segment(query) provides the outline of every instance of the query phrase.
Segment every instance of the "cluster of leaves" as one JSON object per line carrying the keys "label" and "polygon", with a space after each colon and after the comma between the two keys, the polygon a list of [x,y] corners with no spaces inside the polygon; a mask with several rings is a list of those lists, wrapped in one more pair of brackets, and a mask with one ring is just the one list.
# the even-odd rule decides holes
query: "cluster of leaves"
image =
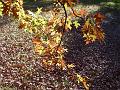
{"label": "cluster of leaves", "polygon": [[[22,0],[5,0],[7,1],[0,2],[0,16],[1,14],[6,15],[12,15],[16,17],[19,22],[19,29],[23,29],[26,31],[30,32],[33,36],[33,40],[32,40],[35,47],[35,52],[39,54],[40,56],[44,58],[42,63],[44,68],[49,71],[54,71],[56,68],[60,70],[66,70],[69,74],[69,70],[71,70],[76,66],[72,64],[70,65],[64,62],[64,52],[66,52],[68,50],[62,47],[62,38],[63,34],[67,31],[72,30],[73,26],[77,29],[82,26],[81,31],[81,32],[85,41],[86,45],[87,44],[91,43],[97,40],[99,41],[103,41],[104,39],[104,33],[101,28],[100,25],[102,21],[105,17],[102,14],[98,13],[94,15],[88,15],[87,11],[84,10],[76,11],[73,9],[73,5],[76,0],[56,0],[56,6],[59,5],[58,4],[62,6],[64,10],[64,15],[59,16],[62,10],[60,8],[56,7],[54,7],[54,9],[50,11],[51,15],[49,19],[48,19],[42,15],[42,8],[38,8],[36,12],[33,12],[29,10],[27,11],[24,10],[22,6],[23,2]],[[82,82],[85,89],[88,90],[89,90],[89,86],[87,84],[87,80],[83,77],[77,73],[72,73],[73,75],[71,76],[76,76],[78,83],[80,83]],[[72,21],[73,16],[74,17],[77,17],[84,20],[84,24],[81,26],[79,22],[76,20]],[[68,11],[72,12],[69,14],[66,12]]]}
{"label": "cluster of leaves", "polygon": [[23,1],[21,0],[2,0],[2,3],[1,1],[3,9],[2,12],[3,15],[12,15],[16,17],[20,17],[18,16],[19,14],[19,12],[22,7]]}
{"label": "cluster of leaves", "polygon": [[103,41],[104,39],[104,33],[101,27],[101,23],[103,20],[104,18],[105,20],[105,16],[101,15],[103,14],[98,13],[94,15],[92,15],[89,19],[88,17],[84,25],[83,26],[82,30],[83,36],[85,39],[86,44],[88,44],[97,40],[99,41]]}

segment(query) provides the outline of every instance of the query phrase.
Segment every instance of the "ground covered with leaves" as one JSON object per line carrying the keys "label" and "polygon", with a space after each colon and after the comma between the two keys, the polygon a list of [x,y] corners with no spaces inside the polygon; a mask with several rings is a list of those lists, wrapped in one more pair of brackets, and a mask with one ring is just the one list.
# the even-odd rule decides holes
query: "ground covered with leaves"
{"label": "ground covered with leaves", "polygon": [[[1,85],[0,89],[8,88],[6,89],[9,90],[85,90],[82,86],[82,84],[78,85],[73,81],[70,80],[67,76],[65,71],[59,71],[57,70],[53,72],[47,71],[44,68],[41,63],[43,59],[38,55],[35,53],[33,49],[32,38],[31,34],[28,33],[23,30],[18,30],[17,22],[16,22],[11,19],[7,17],[4,17],[0,19],[0,85]],[[63,45],[66,49],[67,47],[69,52],[65,53],[65,59],[66,63],[71,63],[75,65],[74,71],[79,73],[80,75],[88,77],[88,82],[90,86],[90,90],[119,90],[120,88],[120,20],[119,13],[105,11],[106,19],[103,23],[102,25],[104,29],[105,35],[105,41],[101,43],[97,42],[87,45],[84,44],[82,37],[79,32],[75,30],[67,32],[64,36],[63,39],[64,44]]]}
{"label": "ground covered with leaves", "polygon": [[[69,52],[66,54],[66,58],[68,63],[75,63],[76,66],[75,69],[77,71],[82,75],[88,76],[91,80],[92,84],[91,90],[104,90],[102,89],[109,90],[119,90],[120,88],[120,71],[119,73],[120,67],[120,38],[120,23],[116,23],[116,21],[108,21],[112,19],[109,18],[105,20],[103,24],[105,34],[105,41],[102,43],[96,42],[88,45],[84,45],[82,41],[81,43],[81,36],[79,36],[79,33],[75,32],[77,31],[71,32],[66,34],[65,37],[66,38],[70,37],[68,41],[68,39],[65,39],[65,47],[69,48]],[[114,18],[115,19],[120,20],[120,19]]]}

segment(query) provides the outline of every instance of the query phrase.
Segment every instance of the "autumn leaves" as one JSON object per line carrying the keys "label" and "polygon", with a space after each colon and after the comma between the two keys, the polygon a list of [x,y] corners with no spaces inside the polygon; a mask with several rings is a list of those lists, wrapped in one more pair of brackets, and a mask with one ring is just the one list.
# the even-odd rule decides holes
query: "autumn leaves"
{"label": "autumn leaves", "polygon": [[101,27],[101,23],[105,18],[105,16],[99,13],[95,13],[97,14],[91,16],[88,18],[87,19],[84,25],[83,24],[82,32],[83,36],[85,39],[86,44],[92,43],[93,42],[97,40],[100,41],[104,41],[104,35],[105,35],[102,28]]}
{"label": "autumn leaves", "polygon": [[[34,45],[34,49],[36,53],[38,53],[41,57],[45,57],[43,59],[42,65],[45,69],[49,71],[53,71],[56,67],[60,69],[61,70],[68,70],[74,68],[75,66],[71,64],[71,65],[65,63],[64,56],[64,52],[67,52],[67,49],[63,48],[62,45],[62,37],[64,33],[73,29],[73,25],[77,30],[80,26],[81,27],[81,31],[80,31],[83,36],[85,43],[85,44],[89,44],[96,41],[96,40],[101,41],[105,40],[104,39],[104,33],[101,27],[101,23],[105,18],[103,14],[98,13],[91,15],[88,14],[86,10],[82,9],[78,10],[74,10],[73,7],[73,5],[76,0],[56,0],[57,4],[60,4],[65,9],[61,10],[61,8],[55,7],[50,11],[51,14],[49,19],[45,18],[43,14],[42,16],[42,8],[38,8],[36,12],[33,12],[29,10],[27,11],[24,10],[22,6],[23,2],[22,0],[4,0],[4,4],[0,3],[0,10],[1,8],[3,9],[2,12],[3,15],[12,15],[16,17],[19,22],[19,24],[18,28],[27,31],[33,35],[33,37],[32,41]],[[78,82],[82,82],[84,87],[88,90],[89,88],[87,85],[86,81],[83,77],[78,74],[74,73],[77,78],[78,78]],[[73,20],[71,19],[75,18],[77,17],[80,19],[82,18],[84,21],[83,25],[76,20],[77,19]],[[67,11],[71,12],[68,15]]]}
{"label": "autumn leaves", "polygon": [[21,0],[2,0],[3,7],[2,10],[3,8],[2,13],[4,15],[12,15],[16,17],[16,18],[19,17],[19,12],[22,7],[23,3],[23,1]]}

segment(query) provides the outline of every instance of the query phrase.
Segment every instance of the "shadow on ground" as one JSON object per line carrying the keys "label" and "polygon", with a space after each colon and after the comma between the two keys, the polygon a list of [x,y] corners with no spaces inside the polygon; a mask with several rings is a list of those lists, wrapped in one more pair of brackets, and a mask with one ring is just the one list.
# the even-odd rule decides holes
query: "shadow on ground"
{"label": "shadow on ground", "polygon": [[64,39],[64,47],[67,48],[68,48],[68,52],[65,55],[67,64],[68,63],[73,63],[76,65],[75,70],[81,74],[82,75],[88,76],[91,80],[92,81],[92,85],[90,90],[119,90],[120,88],[120,16],[119,18],[120,14],[118,11],[113,10],[109,11],[109,9],[105,9],[107,10],[103,12],[102,9],[98,11],[101,11],[106,17],[107,18],[103,21],[102,26],[104,28],[105,36],[105,41],[102,43],[96,42],[88,45],[84,45],[83,42],[82,38],[79,34],[78,32],[74,31],[69,32],[65,34]]}
{"label": "shadow on ground", "polygon": [[38,0],[36,1],[25,1],[23,5],[24,9],[27,10],[35,10],[39,7],[41,7],[45,9],[50,9],[55,6],[52,4],[55,2],[51,0],[45,1]]}

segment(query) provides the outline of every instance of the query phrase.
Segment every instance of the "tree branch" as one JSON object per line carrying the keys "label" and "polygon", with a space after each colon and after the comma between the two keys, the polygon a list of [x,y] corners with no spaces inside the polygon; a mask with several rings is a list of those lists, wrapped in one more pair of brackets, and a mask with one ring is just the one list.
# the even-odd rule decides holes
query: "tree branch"
{"label": "tree branch", "polygon": [[62,42],[62,38],[65,31],[65,29],[67,21],[67,12],[65,7],[63,3],[59,2],[62,6],[64,10],[65,18],[64,24],[62,32],[62,34],[60,42],[57,47],[56,50],[57,51],[60,46]]}

